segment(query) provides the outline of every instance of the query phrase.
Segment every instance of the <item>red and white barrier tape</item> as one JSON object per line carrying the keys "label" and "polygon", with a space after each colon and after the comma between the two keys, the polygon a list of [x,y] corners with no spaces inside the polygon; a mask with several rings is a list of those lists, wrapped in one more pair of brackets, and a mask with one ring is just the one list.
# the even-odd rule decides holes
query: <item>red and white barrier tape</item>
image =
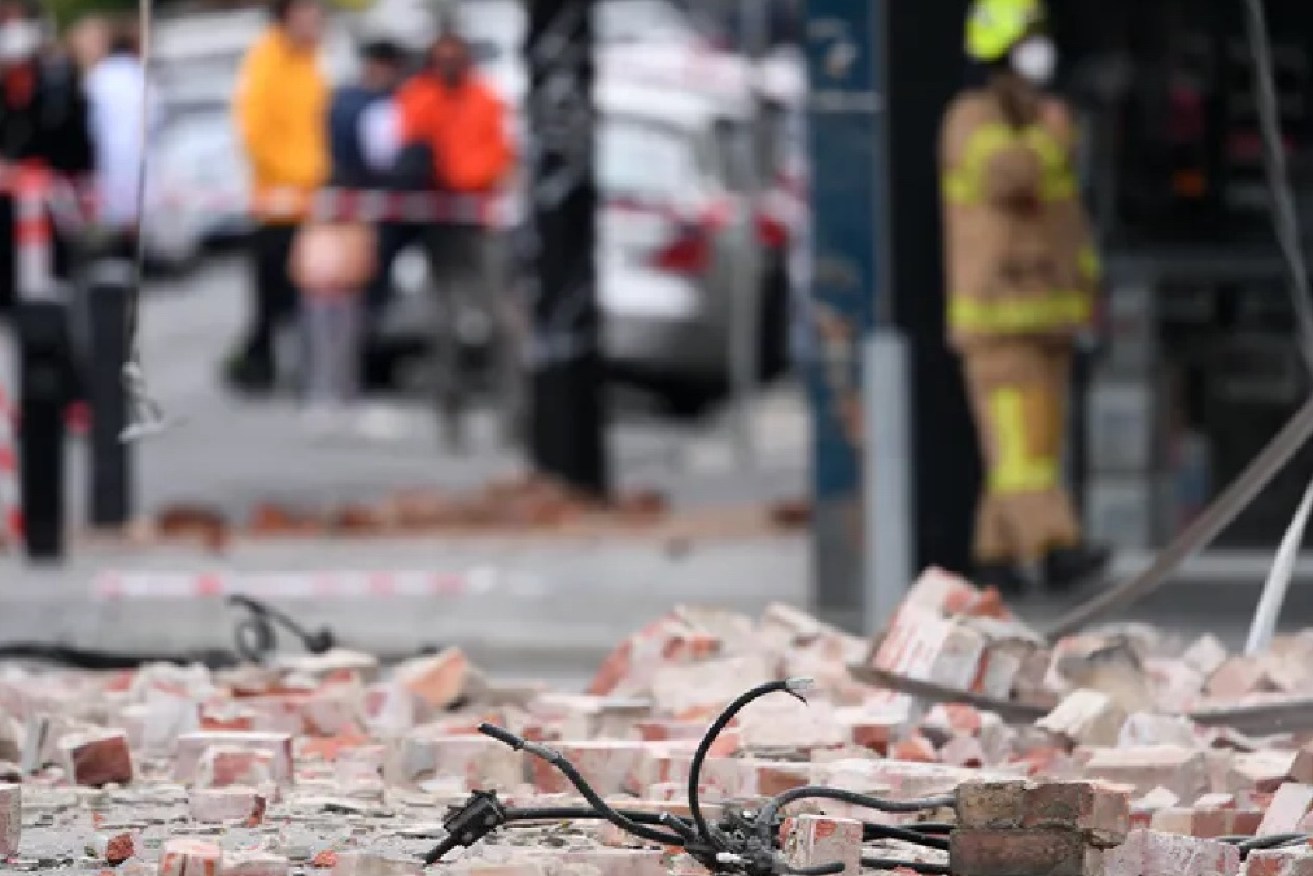
{"label": "red and white barrier tape", "polygon": [[193,600],[243,594],[260,598],[293,600],[312,599],[354,600],[386,598],[456,597],[489,592],[505,579],[500,573],[488,568],[461,572],[402,571],[265,573],[216,572],[210,573],[136,572],[131,573],[107,572],[95,577],[92,586],[92,597],[99,601],[161,600]]}

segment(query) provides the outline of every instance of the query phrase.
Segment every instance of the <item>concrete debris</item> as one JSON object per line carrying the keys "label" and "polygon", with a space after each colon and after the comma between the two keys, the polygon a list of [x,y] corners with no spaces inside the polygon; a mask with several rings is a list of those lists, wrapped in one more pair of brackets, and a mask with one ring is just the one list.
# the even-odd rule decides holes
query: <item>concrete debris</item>
{"label": "concrete debris", "polygon": [[[1313,728],[1238,726],[1190,719],[1211,710],[1313,697],[1313,633],[1280,637],[1265,655],[1234,657],[1212,637],[1179,644],[1139,626],[1087,633],[1050,645],[1010,613],[996,594],[934,569],[917,581],[885,632],[873,642],[861,641],[790,606],[772,605],[757,619],[706,608],[680,607],[616,644],[582,694],[499,684],[455,648],[384,669],[371,656],[344,651],[275,659],[267,666],[211,672],[201,667],[148,666],[133,672],[92,673],[5,667],[0,672],[0,861],[23,872],[114,867],[122,874],[285,876],[290,873],[420,874],[423,854],[445,835],[442,816],[474,790],[495,790],[504,806],[560,809],[584,805],[572,782],[543,760],[478,733],[484,721],[561,752],[613,806],[686,817],[693,756],[711,719],[753,684],[805,675],[815,680],[805,705],[778,693],[746,707],[715,741],[703,766],[699,792],[708,818],[758,809],[767,797],[816,784],[900,801],[954,793],[954,811],[886,812],[828,799],[799,801],[783,812],[780,853],[796,868],[841,863],[846,873],[949,863],[959,876],[1192,876],[1313,876],[1313,850],[1307,845],[1256,850],[1243,860],[1234,837],[1313,833],[1313,732]],[[444,872],[466,876],[692,876],[706,872],[689,857],[636,838],[611,824],[558,819],[510,825],[444,858]],[[863,666],[983,697],[974,704],[930,701],[856,682],[850,668]],[[863,837],[863,823],[907,828],[922,820],[955,822],[950,839],[924,845]],[[1023,705],[1040,719],[1022,724],[991,701]]]}

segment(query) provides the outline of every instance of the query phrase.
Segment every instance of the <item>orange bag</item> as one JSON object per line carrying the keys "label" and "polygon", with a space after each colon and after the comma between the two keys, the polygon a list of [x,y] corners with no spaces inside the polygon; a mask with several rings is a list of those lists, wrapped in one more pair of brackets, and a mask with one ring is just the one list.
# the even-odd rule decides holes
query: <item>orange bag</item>
{"label": "orange bag", "polygon": [[374,227],[363,223],[330,222],[306,224],[299,229],[292,249],[290,269],[291,278],[303,294],[318,296],[341,296],[359,294],[373,277],[376,269],[376,247]]}

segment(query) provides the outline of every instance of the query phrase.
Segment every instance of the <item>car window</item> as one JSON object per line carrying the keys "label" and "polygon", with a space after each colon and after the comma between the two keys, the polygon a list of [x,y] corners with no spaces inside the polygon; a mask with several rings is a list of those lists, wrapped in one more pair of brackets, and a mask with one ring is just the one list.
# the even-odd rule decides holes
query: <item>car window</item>
{"label": "car window", "polygon": [[608,195],[622,195],[646,198],[679,194],[699,186],[699,162],[692,142],[687,136],[675,129],[652,123],[633,120],[609,120],[600,127],[597,145],[597,177],[599,188]]}

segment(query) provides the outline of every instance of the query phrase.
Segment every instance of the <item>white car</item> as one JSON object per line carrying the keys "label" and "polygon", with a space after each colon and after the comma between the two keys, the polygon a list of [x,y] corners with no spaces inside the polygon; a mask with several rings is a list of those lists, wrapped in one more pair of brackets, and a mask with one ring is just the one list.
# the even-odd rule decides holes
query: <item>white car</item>
{"label": "white car", "polygon": [[148,210],[143,232],[147,255],[157,265],[174,270],[188,267],[211,241],[242,234],[248,227],[249,172],[239,150],[236,135],[226,103],[177,115],[167,121],[153,143],[147,178]]}

